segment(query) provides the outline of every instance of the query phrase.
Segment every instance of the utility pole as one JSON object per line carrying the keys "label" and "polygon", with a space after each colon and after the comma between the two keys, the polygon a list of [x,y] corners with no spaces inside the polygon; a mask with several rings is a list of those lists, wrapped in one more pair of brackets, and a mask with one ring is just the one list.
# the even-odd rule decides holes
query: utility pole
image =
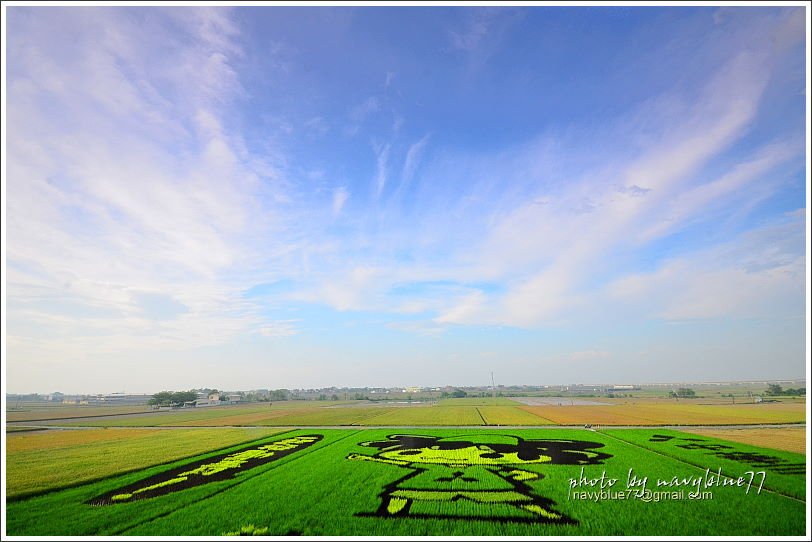
{"label": "utility pole", "polygon": [[495,388],[495,384],[494,380],[493,371],[491,371],[492,385],[492,395],[494,399],[496,396]]}

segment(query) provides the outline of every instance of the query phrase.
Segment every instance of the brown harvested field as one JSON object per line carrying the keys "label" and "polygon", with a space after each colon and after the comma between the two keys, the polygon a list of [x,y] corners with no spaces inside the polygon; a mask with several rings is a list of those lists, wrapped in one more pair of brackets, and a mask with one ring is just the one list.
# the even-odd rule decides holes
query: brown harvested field
{"label": "brown harvested field", "polygon": [[770,423],[793,423],[805,421],[805,405],[798,403],[775,403],[755,405],[751,404],[739,405],[692,405],[688,404],[672,405],[658,405],[645,408],[647,415],[655,416],[663,423],[668,423],[672,416],[680,417],[680,423],[691,424],[729,424]]}
{"label": "brown harvested field", "polygon": [[582,425],[586,424],[601,425],[651,425],[657,423],[653,420],[640,417],[642,411],[613,405],[604,407],[582,406],[528,406],[520,408],[539,417],[547,419],[558,425]]}
{"label": "brown harvested field", "polygon": [[46,490],[92,480],[119,473],[132,471],[271,435],[281,430],[272,428],[173,429],[109,429],[65,430],[16,433],[6,435],[7,476],[7,495],[13,496]]}
{"label": "brown harvested field", "polygon": [[712,429],[700,428],[690,430],[693,433],[756,446],[789,451],[802,454],[806,454],[806,427],[786,427],[784,428],[758,428],[736,429]]}
{"label": "brown harvested field", "polygon": [[800,403],[738,404],[707,405],[684,402],[647,401],[646,400],[603,406],[555,406],[521,407],[522,409],[562,425],[598,424],[603,425],[703,425],[781,423],[792,423],[805,422],[805,405]]}

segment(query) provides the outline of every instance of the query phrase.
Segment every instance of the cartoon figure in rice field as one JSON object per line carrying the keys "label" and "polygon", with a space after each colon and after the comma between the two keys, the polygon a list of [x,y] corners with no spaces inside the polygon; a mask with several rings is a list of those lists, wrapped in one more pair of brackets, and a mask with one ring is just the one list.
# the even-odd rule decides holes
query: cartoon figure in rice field
{"label": "cartoon figure in rice field", "polygon": [[565,524],[578,522],[554,510],[555,501],[534,494],[527,482],[543,478],[542,474],[521,468],[555,464],[582,465],[596,464],[612,456],[592,450],[603,447],[602,443],[583,441],[547,439],[543,440],[526,440],[513,436],[491,434],[448,438],[410,435],[390,435],[387,440],[359,443],[363,446],[380,449],[375,455],[351,454],[347,459],[393,465],[409,469],[409,473],[386,486],[380,496],[382,500],[377,512],[356,514],[383,517],[407,517],[477,519]]}

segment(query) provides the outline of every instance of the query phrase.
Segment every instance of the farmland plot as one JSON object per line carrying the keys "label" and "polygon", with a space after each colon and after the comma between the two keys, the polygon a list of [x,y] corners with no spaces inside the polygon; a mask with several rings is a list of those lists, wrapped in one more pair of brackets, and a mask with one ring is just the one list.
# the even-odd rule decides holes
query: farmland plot
{"label": "farmland plot", "polygon": [[769,478],[769,487],[783,494],[803,499],[805,495],[805,486],[803,482],[806,471],[805,457],[799,454],[776,450],[765,450],[752,446],[718,439],[708,436],[668,430],[653,431],[607,430],[606,434],[620,439],[633,445],[648,449],[656,453],[668,456],[693,465],[720,468],[734,476],[740,476],[749,471],[764,471]]}
{"label": "farmland plot", "polygon": [[[8,503],[8,535],[218,535],[252,531],[270,535],[558,535],[802,535],[805,527],[803,456],[723,442],[676,431],[618,430],[607,433],[571,429],[494,430],[421,428],[417,429],[297,430],[177,462]],[[766,470],[766,477],[749,484],[736,484],[736,478],[752,470]],[[720,468],[722,476],[707,479]],[[673,484],[659,488],[659,480]]]}
{"label": "farmland plot", "polygon": [[724,424],[793,423],[805,422],[805,405],[798,403],[783,403],[756,405],[749,404],[739,405],[712,405],[643,401],[639,403],[621,403],[593,406],[576,405],[572,406],[523,406],[522,409],[562,425],[598,424],[603,425],[683,425]]}
{"label": "farmland plot", "polygon": [[13,497],[39,492],[147,467],[192,456],[220,448],[250,441],[279,432],[279,429],[253,429],[243,428],[167,430],[153,429],[110,429],[47,431],[10,435],[6,441],[7,464],[6,483],[7,496]]}
{"label": "farmland plot", "polygon": [[368,407],[321,408],[314,410],[292,412],[283,416],[277,417],[260,423],[264,425],[289,426],[336,425],[359,425],[377,417],[391,412],[401,410],[396,407],[381,407],[374,406]]}
{"label": "farmland plot", "polygon": [[552,424],[551,421],[540,417],[532,413],[510,406],[481,406],[477,408],[480,414],[487,425],[545,425]]}
{"label": "farmland plot", "polygon": [[395,409],[377,416],[368,418],[363,421],[363,425],[375,426],[400,425],[424,425],[428,426],[435,425],[485,425],[476,407],[470,406],[432,406],[420,408],[405,408]]}
{"label": "farmland plot", "polygon": [[508,398],[496,397],[483,397],[479,398],[450,398],[440,400],[439,405],[442,406],[515,406],[521,404],[516,401]]}
{"label": "farmland plot", "polygon": [[799,427],[761,428],[727,429],[710,428],[690,429],[693,433],[756,446],[760,447],[778,449],[802,454],[806,454],[806,427]]}
{"label": "farmland plot", "polygon": [[13,422],[22,421],[43,420],[77,418],[92,416],[108,416],[124,414],[143,413],[150,412],[150,407],[146,405],[134,405],[130,406],[117,406],[109,407],[87,406],[59,406],[47,408],[33,408],[25,410],[15,411],[7,411],[7,421]]}

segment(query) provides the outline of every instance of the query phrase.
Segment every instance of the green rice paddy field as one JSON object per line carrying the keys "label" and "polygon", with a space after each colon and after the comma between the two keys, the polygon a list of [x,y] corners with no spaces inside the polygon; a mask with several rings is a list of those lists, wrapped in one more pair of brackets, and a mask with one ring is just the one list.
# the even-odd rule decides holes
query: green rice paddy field
{"label": "green rice paddy field", "polygon": [[[216,437],[223,429],[139,429],[138,436],[119,439],[103,437],[115,429],[63,431],[97,439],[49,459],[41,442],[50,432],[7,435],[8,488],[17,488],[7,499],[6,535],[155,535],[212,536],[243,533],[274,535],[631,535],[803,535],[805,531],[805,455],[666,429],[560,429],[438,428],[398,429],[368,428],[322,429],[313,427],[268,434],[237,432]],[[107,467],[95,474],[82,471],[82,454],[94,454],[100,445],[107,451]],[[36,481],[69,464],[78,471],[72,476]],[[174,439],[170,456],[155,453],[164,437]],[[36,470],[14,467],[25,457],[38,466]],[[178,431],[186,432],[190,446],[185,454]],[[27,445],[14,444],[14,439],[29,439]],[[133,454],[134,441],[142,450]]]}

